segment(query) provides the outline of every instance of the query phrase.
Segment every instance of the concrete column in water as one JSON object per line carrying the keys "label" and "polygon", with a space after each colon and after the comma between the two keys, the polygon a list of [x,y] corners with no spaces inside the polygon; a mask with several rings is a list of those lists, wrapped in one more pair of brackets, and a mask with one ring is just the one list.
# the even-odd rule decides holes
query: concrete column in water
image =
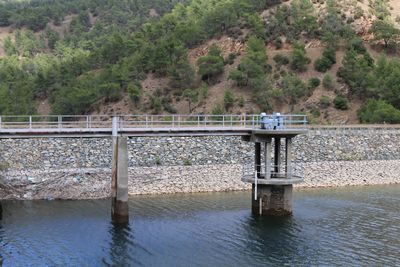
{"label": "concrete column in water", "polygon": [[272,144],[271,139],[267,139],[265,143],[264,144],[264,159],[265,175],[265,179],[271,179],[271,148]]}
{"label": "concrete column in water", "polygon": [[254,195],[255,191],[255,186],[253,183],[252,198],[252,213],[256,215],[262,215],[269,216],[267,215],[276,216],[283,216],[292,214],[292,193],[293,185],[275,185],[257,184],[257,200]]}
{"label": "concrete column in water", "polygon": [[[263,151],[263,167],[260,179],[255,179],[255,174],[246,174],[241,181],[252,183],[252,211],[254,215],[270,216],[283,216],[292,214],[292,202],[293,184],[301,182],[303,177],[293,175],[292,143],[293,137],[305,131],[287,130],[274,131],[261,129],[259,130],[253,130],[252,135],[248,138],[243,138],[244,141],[262,143]],[[259,165],[259,150],[258,145],[255,145],[255,165]],[[281,140],[285,138],[285,156],[281,155]],[[274,145],[272,145],[272,139],[274,139]],[[256,168],[257,175],[259,170]]]}
{"label": "concrete column in water", "polygon": [[117,130],[118,118],[113,118],[113,135],[112,139],[113,147],[112,172],[111,190],[112,194],[112,218],[113,222],[120,224],[124,224],[129,222],[128,192],[128,162],[127,137],[117,136]]}

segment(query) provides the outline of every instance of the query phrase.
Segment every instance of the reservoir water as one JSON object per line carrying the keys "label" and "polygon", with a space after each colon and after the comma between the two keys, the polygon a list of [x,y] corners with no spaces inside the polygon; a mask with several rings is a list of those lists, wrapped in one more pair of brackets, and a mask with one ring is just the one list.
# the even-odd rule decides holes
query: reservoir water
{"label": "reservoir water", "polygon": [[250,192],[149,196],[132,197],[129,204],[131,217],[128,227],[114,226],[110,220],[110,200],[72,201],[3,201],[3,215],[0,221],[0,254],[3,259],[3,266],[284,266],[361,266],[400,266],[400,186],[355,187],[334,189],[319,189],[295,192],[293,217],[279,219],[252,217],[250,210]]}

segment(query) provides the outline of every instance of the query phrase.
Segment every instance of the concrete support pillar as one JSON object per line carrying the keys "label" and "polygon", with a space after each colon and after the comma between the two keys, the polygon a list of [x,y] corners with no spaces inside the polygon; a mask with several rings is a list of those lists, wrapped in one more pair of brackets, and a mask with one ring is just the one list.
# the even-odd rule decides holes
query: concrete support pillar
{"label": "concrete support pillar", "polygon": [[281,148],[281,138],[277,137],[275,137],[275,144],[274,159],[274,163],[275,167],[274,170],[276,174],[280,173],[281,155],[280,156]]}
{"label": "concrete support pillar", "polygon": [[253,183],[252,198],[252,213],[256,215],[260,215],[267,216],[269,215],[274,216],[284,216],[292,214],[292,185],[265,185],[259,184],[257,189],[257,193],[258,197],[255,200],[255,186]]}
{"label": "concrete support pillar", "polygon": [[265,179],[271,179],[271,151],[272,145],[271,138],[264,143],[264,159],[265,175]]}
{"label": "concrete support pillar", "polygon": [[287,177],[285,178],[291,179],[292,177],[292,138],[286,138],[285,141],[285,161]]}
{"label": "concrete support pillar", "polygon": [[128,158],[127,141],[127,137],[113,136],[113,152],[112,175],[112,181],[111,185],[112,197],[112,219],[114,223],[121,224],[125,224],[129,222],[128,194]]}
{"label": "concrete support pillar", "polygon": [[257,178],[260,178],[261,168],[261,143],[256,142],[255,145],[255,169],[257,174]]}

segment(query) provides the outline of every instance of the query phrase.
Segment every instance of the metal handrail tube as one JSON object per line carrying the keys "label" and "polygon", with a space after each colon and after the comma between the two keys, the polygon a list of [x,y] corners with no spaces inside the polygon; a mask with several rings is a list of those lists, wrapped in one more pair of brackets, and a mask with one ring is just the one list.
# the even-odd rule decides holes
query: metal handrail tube
{"label": "metal handrail tube", "polygon": [[[235,127],[254,128],[259,127],[261,123],[260,116],[252,114],[236,115],[231,114],[227,115],[188,115],[174,114],[172,115],[126,115],[120,116],[120,128],[127,128],[133,127],[142,128],[167,127],[177,128],[186,127],[210,127],[214,126],[230,128]],[[45,116],[39,115],[26,116],[20,115],[6,115],[0,117],[0,128],[12,129],[14,127],[19,129],[24,127],[32,129],[50,127],[48,128],[57,127],[61,130],[65,128],[89,129],[104,128],[110,128],[111,124],[112,116],[106,115],[49,115]],[[282,124],[287,128],[294,127],[292,128],[304,127],[307,123],[306,115],[281,115]],[[268,116],[272,118],[272,114]]]}

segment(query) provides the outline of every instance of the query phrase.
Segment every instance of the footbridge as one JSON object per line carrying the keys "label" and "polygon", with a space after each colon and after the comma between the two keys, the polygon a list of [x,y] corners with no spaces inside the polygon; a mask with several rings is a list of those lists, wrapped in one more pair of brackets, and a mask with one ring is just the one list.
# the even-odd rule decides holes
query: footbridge
{"label": "footbridge", "polygon": [[[114,116],[95,115],[81,116],[71,116],[0,116],[0,138],[23,138],[46,137],[101,137],[112,136],[113,129],[118,131],[118,135],[127,137],[152,136],[250,136],[255,129],[260,129],[262,122],[260,115],[136,115]],[[264,118],[265,130],[271,130],[271,134],[282,132],[288,133],[306,129],[307,120],[305,115],[280,115],[279,120],[274,120],[273,115],[266,115]],[[274,125],[275,121],[280,124]]]}
{"label": "footbridge", "polygon": [[54,138],[111,137],[113,142],[112,181],[112,219],[118,223],[128,222],[128,154],[127,141],[129,137],[180,136],[184,137],[197,136],[241,136],[244,141],[255,143],[254,169],[243,175],[242,181],[251,183],[253,187],[252,194],[252,212],[261,215],[281,215],[292,214],[292,187],[294,183],[302,182],[303,177],[295,173],[292,160],[292,140],[296,135],[307,133],[307,119],[305,115],[283,115],[276,113],[269,115],[263,113],[259,115],[138,115],[112,116],[99,115],[75,116],[0,116],[0,139],[17,138]]}

